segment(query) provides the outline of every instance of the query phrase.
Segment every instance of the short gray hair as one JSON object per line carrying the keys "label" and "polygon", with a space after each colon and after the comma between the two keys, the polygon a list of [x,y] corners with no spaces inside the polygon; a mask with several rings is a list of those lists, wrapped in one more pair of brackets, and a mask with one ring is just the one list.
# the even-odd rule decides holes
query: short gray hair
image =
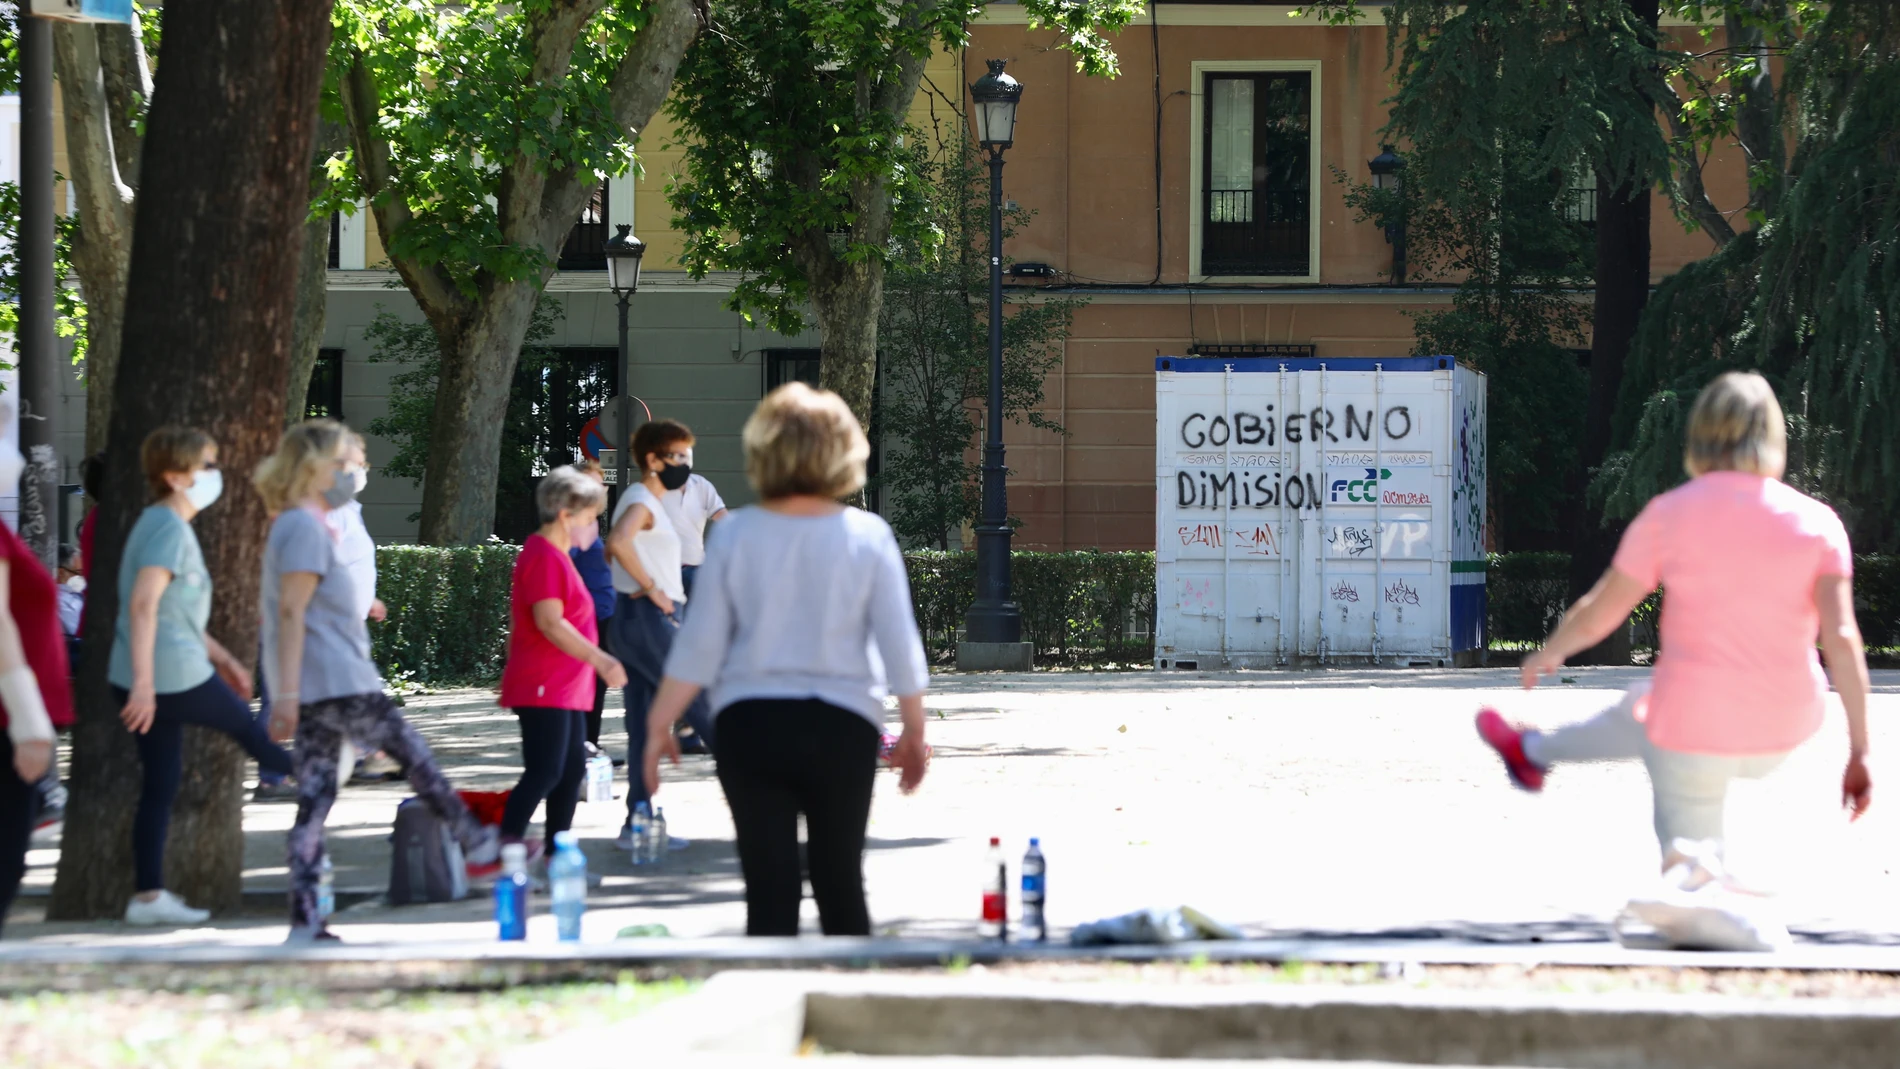
{"label": "short gray hair", "polygon": [[606,488],[601,481],[584,474],[572,465],[565,465],[554,469],[541,479],[536,488],[535,499],[540,524],[552,523],[563,509],[570,512],[598,511],[606,505]]}

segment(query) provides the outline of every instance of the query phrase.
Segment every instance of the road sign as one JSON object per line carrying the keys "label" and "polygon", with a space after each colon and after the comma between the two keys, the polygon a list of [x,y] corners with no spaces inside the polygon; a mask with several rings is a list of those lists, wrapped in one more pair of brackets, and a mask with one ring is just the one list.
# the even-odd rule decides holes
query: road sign
{"label": "road sign", "polygon": [[579,445],[585,455],[601,462],[605,470],[606,480],[610,485],[617,485],[617,468],[620,462],[619,454],[635,427],[653,417],[642,399],[629,395],[621,395],[611,401],[585,423],[581,431]]}

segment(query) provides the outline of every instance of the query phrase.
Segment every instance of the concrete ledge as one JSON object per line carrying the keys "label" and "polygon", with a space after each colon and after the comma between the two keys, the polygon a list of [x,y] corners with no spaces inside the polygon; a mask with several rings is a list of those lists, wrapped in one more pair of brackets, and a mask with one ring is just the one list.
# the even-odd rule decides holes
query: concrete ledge
{"label": "concrete ledge", "polygon": [[991,671],[1024,672],[1033,670],[1034,645],[1028,642],[1008,643],[958,642],[956,666],[959,671]]}
{"label": "concrete ledge", "polygon": [[1842,1069],[1887,1069],[1900,1036],[1900,1005],[1676,995],[1569,995],[1304,987],[1153,986],[1041,983],[977,977],[933,977],[783,973],[721,973],[693,995],[623,1024],[578,1032],[504,1057],[503,1069],[618,1067],[629,1050],[660,1053],[668,1065],[714,1065],[738,1056],[794,1058],[807,1041],[830,1053],[907,1057],[1277,1058],[1445,1065],[1567,1066],[1579,1069],[1766,1069],[1811,1065]]}
{"label": "concrete ledge", "polygon": [[469,988],[611,979],[625,972],[657,976],[705,977],[728,969],[840,969],[921,968],[1006,962],[1209,962],[1557,966],[1608,968],[1644,967],[1733,970],[1851,971],[1900,975],[1900,947],[1807,944],[1767,954],[1629,950],[1612,943],[1477,944],[1450,940],[1360,939],[1280,939],[1117,947],[1022,946],[975,941],[832,938],[774,939],[734,937],[706,939],[632,939],[590,944],[470,942],[347,943],[340,945],[79,945],[0,943],[0,993],[133,987],[152,989],[205,988],[262,982],[282,983],[291,968],[300,986],[335,990]]}

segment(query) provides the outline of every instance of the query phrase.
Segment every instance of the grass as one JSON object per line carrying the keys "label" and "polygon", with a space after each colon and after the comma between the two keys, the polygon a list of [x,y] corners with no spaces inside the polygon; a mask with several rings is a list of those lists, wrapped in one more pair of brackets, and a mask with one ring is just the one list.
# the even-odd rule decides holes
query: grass
{"label": "grass", "polygon": [[94,1069],[186,1067],[212,1069],[295,1066],[299,1069],[459,1069],[494,1066],[502,1052],[574,1029],[623,1020],[691,990],[694,985],[678,980],[642,984],[627,976],[617,982],[516,988],[479,992],[397,992],[348,994],[276,987],[208,992],[151,992],[127,990],[40,994],[0,999],[0,1065]]}

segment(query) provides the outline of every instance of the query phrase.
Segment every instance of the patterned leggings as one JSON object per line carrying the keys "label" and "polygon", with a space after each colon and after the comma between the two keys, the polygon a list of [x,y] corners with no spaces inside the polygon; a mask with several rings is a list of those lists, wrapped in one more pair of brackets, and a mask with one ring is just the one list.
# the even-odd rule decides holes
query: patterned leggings
{"label": "patterned leggings", "polygon": [[350,696],[301,706],[293,753],[298,792],[297,816],[288,838],[290,920],[293,928],[315,925],[317,889],[325,850],[323,827],[338,792],[338,762],[342,740],[347,736],[361,755],[381,750],[400,764],[413,789],[449,826],[467,851],[481,842],[487,834],[442,774],[423,738],[403,717],[392,699],[380,692]]}

